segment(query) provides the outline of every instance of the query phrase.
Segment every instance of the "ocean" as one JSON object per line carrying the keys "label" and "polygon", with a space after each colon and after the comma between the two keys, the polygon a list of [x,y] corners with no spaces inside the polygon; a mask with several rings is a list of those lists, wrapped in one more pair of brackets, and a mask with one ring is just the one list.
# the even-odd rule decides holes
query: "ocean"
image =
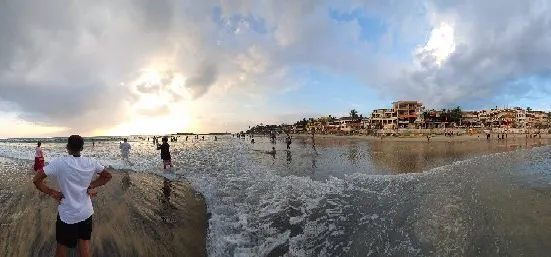
{"label": "ocean", "polygon": [[[151,142],[133,138],[129,164],[120,160],[117,140],[96,141],[95,147],[87,142],[82,155],[93,156],[112,169],[154,174],[173,180],[185,180],[204,196],[210,216],[207,243],[207,256],[547,256],[551,249],[550,239],[551,211],[551,148],[538,141],[533,141],[534,148],[528,148],[520,144],[477,142],[372,142],[342,138],[317,139],[315,150],[307,138],[296,138],[288,152],[282,140],[277,143],[275,155],[265,153],[273,146],[267,138],[256,138],[256,144],[250,144],[250,139],[239,139],[221,135],[216,142],[208,136],[204,142],[180,137],[178,142],[170,142],[174,168],[170,171],[163,171],[159,153]],[[0,157],[4,160],[2,165],[19,165],[23,169],[31,169],[36,139],[0,141]],[[64,142],[52,140],[42,140],[46,161],[65,154]]]}

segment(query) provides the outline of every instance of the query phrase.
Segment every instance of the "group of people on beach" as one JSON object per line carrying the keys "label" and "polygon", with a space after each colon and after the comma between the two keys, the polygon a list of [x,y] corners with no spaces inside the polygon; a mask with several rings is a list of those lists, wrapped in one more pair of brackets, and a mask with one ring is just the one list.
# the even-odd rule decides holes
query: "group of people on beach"
{"label": "group of people on beach", "polygon": [[[93,212],[92,200],[96,195],[95,189],[108,183],[112,177],[105,167],[92,157],[87,157],[80,155],[84,148],[84,139],[78,135],[72,135],[67,140],[66,148],[68,155],[51,160],[48,165],[44,165],[44,154],[41,142],[38,142],[35,151],[34,169],[36,173],[33,179],[33,183],[38,190],[54,199],[58,204],[58,211],[56,225],[56,256],[66,256],[66,249],[79,247],[79,256],[90,256],[89,242],[93,228],[92,221]],[[163,144],[157,144],[157,149],[160,153],[164,169],[172,167],[170,149],[168,142],[169,138],[165,136],[161,139]],[[132,147],[126,138],[119,145],[122,159],[128,161],[129,154]],[[58,185],[59,191],[51,188],[44,182],[47,177],[55,177]],[[154,136],[154,143],[159,139]]]}

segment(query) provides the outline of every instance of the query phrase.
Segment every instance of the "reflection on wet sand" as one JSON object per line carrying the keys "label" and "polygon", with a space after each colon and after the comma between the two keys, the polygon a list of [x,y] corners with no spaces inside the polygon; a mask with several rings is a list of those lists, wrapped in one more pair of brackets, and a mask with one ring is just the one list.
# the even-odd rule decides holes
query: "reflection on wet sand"
{"label": "reflection on wet sand", "polygon": [[551,144],[551,139],[525,140],[520,138],[500,141],[491,141],[447,142],[431,142],[427,143],[415,142],[369,142],[370,158],[371,162],[376,168],[388,170],[390,174],[413,173],[418,173],[433,168],[450,164],[456,161],[464,160],[478,155],[516,150],[520,148],[528,148]]}
{"label": "reflection on wet sand", "polygon": [[[124,172],[115,172],[112,181],[105,186],[97,189],[98,195],[93,201],[94,207],[94,230],[92,234],[91,245],[92,256],[206,256],[206,207],[203,199],[195,194],[185,182],[163,180],[157,176]],[[55,230],[56,206],[54,201],[35,190],[30,182],[32,174],[23,172],[1,170],[0,177],[4,180],[6,175],[24,177],[17,185],[12,185],[9,195],[0,197],[0,223],[3,227],[0,231],[0,256],[53,256],[55,248]],[[75,256],[75,251],[71,249],[69,256]],[[49,177],[49,185],[56,185]],[[160,188],[162,202],[158,201]]]}

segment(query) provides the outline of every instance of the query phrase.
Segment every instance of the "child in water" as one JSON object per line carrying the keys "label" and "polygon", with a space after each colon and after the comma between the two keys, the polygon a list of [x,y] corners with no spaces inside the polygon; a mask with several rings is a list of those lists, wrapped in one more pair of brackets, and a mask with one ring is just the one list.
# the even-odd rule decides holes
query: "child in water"
{"label": "child in water", "polygon": [[43,168],[44,166],[44,160],[43,151],[41,147],[41,142],[38,142],[35,151],[35,157],[34,168],[33,166],[34,171],[37,171]]}
{"label": "child in water", "polygon": [[162,140],[163,143],[159,145],[158,143],[157,148],[157,150],[161,150],[161,158],[163,161],[163,165],[164,169],[166,169],[168,165],[171,169],[173,166],[171,163],[171,157],[169,148],[168,139],[167,137],[163,137]]}

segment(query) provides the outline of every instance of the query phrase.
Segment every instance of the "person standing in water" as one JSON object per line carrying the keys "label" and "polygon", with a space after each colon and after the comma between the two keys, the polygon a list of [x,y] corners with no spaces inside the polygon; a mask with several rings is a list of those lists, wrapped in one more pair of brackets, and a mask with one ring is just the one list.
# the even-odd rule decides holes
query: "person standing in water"
{"label": "person standing in water", "polygon": [[161,158],[163,161],[163,165],[164,169],[166,169],[168,165],[171,169],[173,166],[171,162],[171,156],[169,148],[168,139],[167,137],[163,137],[162,140],[163,144],[159,145],[158,143],[157,148],[157,150],[161,150]]}
{"label": "person standing in water", "polygon": [[[56,239],[57,243],[56,252],[56,256],[66,256],[66,248],[75,248],[78,244],[79,252],[79,256],[90,256],[89,243],[93,227],[92,224],[92,217],[94,212],[91,199],[96,195],[94,189],[105,184],[110,181],[111,177],[110,173],[97,161],[93,158],[80,156],[84,145],[84,139],[77,135],[73,135],[68,138],[68,142],[66,148],[69,155],[58,158],[52,161],[42,169],[40,169],[33,179],[33,183],[38,190],[48,195],[58,202],[57,207],[58,211],[56,225]],[[47,177],[55,177],[60,191],[53,190],[44,181]],[[94,181],[93,178],[95,174],[99,175]]]}
{"label": "person standing in water", "polygon": [[276,152],[275,146],[274,148],[273,146],[271,151],[268,151],[265,153],[270,154],[275,156]]}
{"label": "person standing in water", "polygon": [[312,129],[312,146],[314,150],[316,153],[317,155],[317,151],[315,143],[315,133]]}
{"label": "person standing in water", "polygon": [[41,147],[41,142],[37,142],[37,146],[35,149],[35,155],[34,168],[33,166],[34,171],[37,171],[43,168],[44,166],[44,159],[43,150]]}
{"label": "person standing in water", "polygon": [[287,134],[287,136],[285,140],[288,151],[290,148],[291,142],[292,144],[291,138],[289,134]]}
{"label": "person standing in water", "polygon": [[121,156],[123,160],[128,161],[129,157],[129,152],[131,148],[131,145],[128,143],[126,138],[124,138],[122,143],[120,143]]}

